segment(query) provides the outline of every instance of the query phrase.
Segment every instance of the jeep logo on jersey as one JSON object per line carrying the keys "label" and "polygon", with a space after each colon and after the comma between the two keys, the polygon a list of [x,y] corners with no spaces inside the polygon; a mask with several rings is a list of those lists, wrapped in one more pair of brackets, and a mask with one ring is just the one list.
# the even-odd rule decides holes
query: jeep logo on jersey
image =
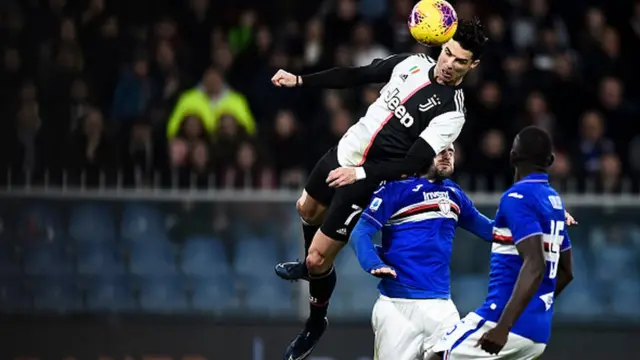
{"label": "jeep logo on jersey", "polygon": [[393,115],[400,120],[400,123],[406,127],[410,127],[414,122],[414,118],[408,112],[406,108],[402,103],[402,100],[398,97],[399,91],[397,88],[385,94],[384,100],[386,104],[388,109],[393,112]]}

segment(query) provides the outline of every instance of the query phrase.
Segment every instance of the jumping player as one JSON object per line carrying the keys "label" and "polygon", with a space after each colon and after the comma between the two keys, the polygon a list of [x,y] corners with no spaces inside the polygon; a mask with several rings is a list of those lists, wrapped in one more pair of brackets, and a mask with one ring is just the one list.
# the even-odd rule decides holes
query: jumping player
{"label": "jumping player", "polygon": [[[375,338],[375,358],[381,360],[423,360],[424,356],[451,326],[460,320],[458,311],[450,296],[450,264],[454,235],[458,226],[488,241],[493,240],[493,222],[479,212],[459,186],[449,179],[454,170],[454,147],[450,146],[436,156],[425,177],[414,177],[410,179],[385,183],[375,192],[369,205],[359,220],[351,235],[350,242],[363,269],[374,276],[382,278],[379,285],[380,295],[373,309],[372,322]],[[372,241],[374,234],[382,229],[382,246],[376,249]]]}
{"label": "jumping player", "polygon": [[[275,273],[287,280],[307,279],[310,283],[310,314],[304,329],[288,347],[284,360],[301,360],[309,355],[324,332],[327,325],[326,317],[329,300],[336,284],[336,274],[333,267],[334,258],[344,246],[363,209],[382,180],[400,179],[404,175],[416,174],[447,146],[456,140],[465,122],[464,94],[460,85],[468,71],[477,67],[487,40],[478,21],[461,21],[453,38],[443,46],[437,62],[422,54],[403,54],[375,60],[368,67],[336,68],[318,73],[300,76],[279,70],[272,79],[273,84],[281,87],[312,86],[328,88],[345,88],[371,83],[387,83],[381,91],[380,96],[368,109],[365,115],[347,131],[337,146],[329,151],[316,165],[297,204],[297,209],[302,219],[306,253],[306,261],[277,264]],[[347,173],[353,177],[341,177],[339,181],[327,184],[328,173],[340,167],[349,167]],[[346,185],[350,181],[356,183],[335,189],[330,186]]]}
{"label": "jumping player", "polygon": [[514,140],[510,155],[512,164],[515,168],[515,184],[502,195],[495,220],[494,242],[492,249],[488,295],[485,303],[454,326],[434,347],[428,360],[499,359],[533,360],[538,358],[544,351],[550,336],[554,300],[572,280],[571,242],[566,231],[564,206],[559,194],[549,185],[547,171],[554,159],[551,137],[543,129],[531,126],[522,130]]}

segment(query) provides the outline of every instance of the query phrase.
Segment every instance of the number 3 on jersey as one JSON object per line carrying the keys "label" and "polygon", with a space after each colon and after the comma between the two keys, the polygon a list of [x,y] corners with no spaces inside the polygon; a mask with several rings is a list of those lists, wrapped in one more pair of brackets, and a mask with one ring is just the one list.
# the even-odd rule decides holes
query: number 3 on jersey
{"label": "number 3 on jersey", "polygon": [[565,227],[565,221],[551,221],[550,233],[551,233],[549,245],[548,256],[548,261],[550,262],[549,279],[555,279],[557,275],[560,255],[560,248],[564,237],[565,236],[561,235]]}

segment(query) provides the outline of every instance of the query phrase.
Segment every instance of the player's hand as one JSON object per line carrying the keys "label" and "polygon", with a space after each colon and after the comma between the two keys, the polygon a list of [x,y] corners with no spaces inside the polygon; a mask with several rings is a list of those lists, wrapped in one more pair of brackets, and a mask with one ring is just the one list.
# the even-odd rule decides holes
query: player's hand
{"label": "player's hand", "polygon": [[378,268],[370,271],[370,274],[376,277],[381,278],[394,278],[398,277],[396,272],[393,268],[385,266]]}
{"label": "player's hand", "polygon": [[271,80],[274,85],[278,87],[293,87],[297,86],[301,84],[301,79],[298,79],[298,76],[290,73],[284,70],[280,69],[276,73]]}
{"label": "player's hand", "polygon": [[348,167],[342,167],[335,169],[330,172],[326,181],[330,187],[334,188],[348,185],[352,184],[357,181],[356,174],[356,169]]}
{"label": "player's hand", "polygon": [[565,210],[565,221],[567,225],[567,226],[578,225],[578,223],[570,213]]}
{"label": "player's hand", "polygon": [[497,326],[484,333],[475,346],[476,347],[480,346],[484,351],[490,353],[488,354],[496,355],[500,352],[505,345],[507,341],[510,330]]}

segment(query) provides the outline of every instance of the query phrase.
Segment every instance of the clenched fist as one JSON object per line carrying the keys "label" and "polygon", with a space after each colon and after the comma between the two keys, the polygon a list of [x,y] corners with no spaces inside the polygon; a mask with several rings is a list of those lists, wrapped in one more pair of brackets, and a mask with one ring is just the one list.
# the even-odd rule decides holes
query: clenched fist
{"label": "clenched fist", "polygon": [[284,70],[280,69],[272,78],[271,80],[274,85],[278,87],[293,87],[298,86],[302,84],[302,79],[298,76],[290,73]]}

